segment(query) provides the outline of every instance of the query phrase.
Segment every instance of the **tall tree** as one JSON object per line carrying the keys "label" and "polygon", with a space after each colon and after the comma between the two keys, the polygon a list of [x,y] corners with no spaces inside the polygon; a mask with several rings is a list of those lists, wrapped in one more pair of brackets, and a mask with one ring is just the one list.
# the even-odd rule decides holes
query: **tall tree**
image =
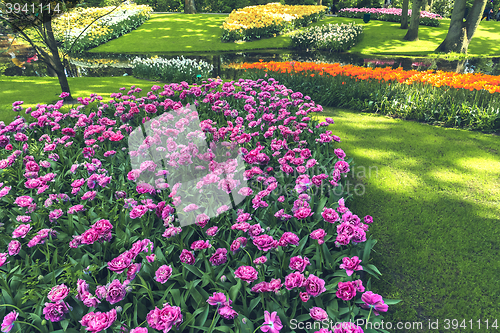
{"label": "tall tree", "polygon": [[[63,99],[66,101],[73,101],[69,85],[57,41],[54,34],[52,22],[57,17],[78,4],[80,0],[65,0],[64,4],[60,3],[51,2],[51,0],[19,0],[14,4],[6,4],[2,1],[3,6],[0,13],[0,21],[8,25],[14,33],[19,35],[27,42],[28,42],[38,55],[38,58],[46,64],[49,71],[55,73],[58,79],[62,91],[70,94]],[[118,5],[114,9],[96,19],[83,30],[73,43],[73,45],[94,22],[116,10]],[[67,55],[62,53],[63,58]]]}
{"label": "tall tree", "polygon": [[449,52],[466,53],[471,40],[475,32],[481,21],[482,15],[486,6],[487,0],[475,0],[472,7],[469,11],[464,23],[464,16],[466,8],[466,0],[455,0],[455,4],[453,8],[450,25],[447,36],[436,50],[436,52]]}
{"label": "tall tree", "polygon": [[184,13],[187,14],[196,14],[195,0],[185,0]]}
{"label": "tall tree", "polygon": [[403,29],[408,29],[408,14],[409,4],[409,0],[403,0],[402,9],[401,25],[400,28]]}
{"label": "tall tree", "polygon": [[417,41],[418,39],[418,33],[420,17],[422,3],[426,0],[413,0],[412,8],[412,12],[409,29],[408,30],[406,36],[405,34],[404,40],[413,41]]}

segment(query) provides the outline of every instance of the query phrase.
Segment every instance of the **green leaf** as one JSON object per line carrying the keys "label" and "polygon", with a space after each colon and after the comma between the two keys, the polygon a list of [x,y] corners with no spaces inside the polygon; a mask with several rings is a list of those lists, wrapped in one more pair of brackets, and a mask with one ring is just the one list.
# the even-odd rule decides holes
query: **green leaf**
{"label": "green leaf", "polygon": [[204,326],[206,322],[208,317],[209,311],[210,306],[207,303],[207,305],[204,309],[200,316],[196,319],[196,325],[199,326]]}
{"label": "green leaf", "polygon": [[197,277],[202,278],[203,274],[199,268],[195,266],[189,265],[184,265],[184,269],[185,268],[197,276]]}
{"label": "green leaf", "polygon": [[327,264],[330,268],[333,268],[334,263],[335,263],[333,258],[326,244],[327,243],[323,243],[322,245],[323,255],[324,253],[324,258]]}
{"label": "green leaf", "polygon": [[301,253],[308,239],[308,235],[306,235],[300,240],[299,244],[294,250],[292,254],[292,256],[294,256],[298,253]]}
{"label": "green leaf", "polygon": [[69,324],[69,320],[66,319],[60,322],[62,327],[64,331],[66,331]]}
{"label": "green leaf", "polygon": [[194,300],[196,303],[197,304],[192,304],[194,308],[198,308],[203,301],[204,301],[203,298],[196,288],[193,285],[193,287],[189,289],[190,295]]}
{"label": "green leaf", "polygon": [[[254,331],[254,326],[251,320],[247,318],[242,315],[239,315],[238,318],[240,321],[240,333],[253,333]],[[246,320],[246,324],[243,324],[241,320],[243,319],[244,317]]]}
{"label": "green leaf", "polygon": [[236,300],[239,292],[242,286],[242,282],[239,278],[237,284],[232,286],[229,291],[229,296],[232,301]]}
{"label": "green leaf", "polygon": [[310,314],[304,314],[297,316],[296,321],[297,322],[303,322],[311,319],[311,318]]}
{"label": "green leaf", "polygon": [[260,303],[261,299],[260,297],[257,297],[255,298],[250,301],[250,305],[248,310],[250,314],[256,306]]}
{"label": "green leaf", "polygon": [[60,268],[48,274],[43,278],[43,282],[46,284],[48,284],[54,278],[56,278],[63,272],[64,268]]}
{"label": "green leaf", "polygon": [[371,250],[372,250],[374,246],[377,242],[377,240],[375,240],[371,237],[363,244],[365,245],[362,256],[362,261],[365,266],[368,262],[369,262]]}
{"label": "green leaf", "polygon": [[382,275],[378,269],[376,268],[377,267],[371,264],[367,264],[369,265],[364,266],[367,267],[379,275]]}
{"label": "green leaf", "polygon": [[397,299],[384,299],[384,303],[388,305],[392,305],[397,304],[403,300]]}
{"label": "green leaf", "polygon": [[348,277],[346,271],[344,270],[338,270],[340,271],[336,271],[333,275],[333,276],[340,277]]}
{"label": "green leaf", "polygon": [[123,308],[122,312],[124,313],[128,309],[134,304],[132,303],[128,303],[124,305]]}
{"label": "green leaf", "polygon": [[179,305],[181,302],[180,290],[176,288],[175,289],[171,289],[170,292],[171,293],[176,304],[177,305]]}
{"label": "green leaf", "polygon": [[375,278],[379,280],[379,278],[376,272],[371,269],[370,266],[371,265],[367,265],[363,266],[363,271],[364,271],[375,277]]}
{"label": "green leaf", "polygon": [[370,328],[365,328],[364,331],[366,333],[378,333],[378,331],[374,329]]}
{"label": "green leaf", "polygon": [[322,197],[320,200],[320,201],[317,207],[316,213],[319,214],[318,216],[322,213],[323,209],[324,208],[326,203],[328,199],[327,197]]}

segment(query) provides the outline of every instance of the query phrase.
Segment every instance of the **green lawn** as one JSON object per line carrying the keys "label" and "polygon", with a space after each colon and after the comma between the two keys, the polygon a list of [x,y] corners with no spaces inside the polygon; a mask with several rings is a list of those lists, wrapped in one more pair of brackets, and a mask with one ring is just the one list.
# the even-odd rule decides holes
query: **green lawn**
{"label": "green lawn", "polygon": [[[371,114],[326,108],[324,116],[330,116],[337,122],[329,128],[342,139],[339,146],[355,161],[354,174],[360,176],[356,199],[351,208],[359,216],[372,215],[375,220],[369,231],[379,242],[375,248],[374,263],[383,275],[381,281],[374,283],[373,290],[387,298],[398,298],[404,301],[391,307],[384,320],[392,322],[421,321],[426,329],[429,320],[440,320],[440,332],[451,332],[444,329],[444,319],[489,320],[500,318],[500,286],[497,275],[499,270],[500,221],[500,137],[462,130],[438,127]],[[479,330],[476,322],[473,330],[450,330],[454,332],[488,332],[483,327]]]}
{"label": "green lawn", "polygon": [[[42,78],[34,77],[8,77],[2,76],[0,79],[0,91],[2,91],[0,102],[0,121],[4,121],[7,124],[13,120],[17,112],[12,111],[12,103],[19,100],[24,101],[23,108],[34,107],[38,103],[53,103],[60,99],[61,90],[57,78],[47,77]],[[96,93],[102,96],[104,100],[109,99],[111,93],[118,92],[120,87],[128,87],[135,85],[145,90],[151,88],[155,83],[150,81],[138,79],[131,77],[85,77],[81,78],[68,78],[72,95],[74,98],[81,97],[88,97],[92,93]],[[20,114],[25,115],[24,110]]]}
{"label": "green lawn", "polygon": [[[103,53],[156,53],[169,52],[176,53],[199,52],[235,51],[288,48],[290,44],[289,34],[276,37],[238,44],[234,43],[224,43],[220,41],[222,23],[228,14],[197,14],[193,15],[177,14],[153,14],[149,20],[137,29],[119,38],[95,48],[90,52]],[[327,17],[312,25],[319,25],[333,23],[345,23],[354,21],[365,26],[363,40],[349,51],[355,53],[387,55],[418,56],[427,56],[433,53],[446,36],[450,20],[445,18],[439,27],[419,26],[419,41],[411,42],[402,40],[407,30],[399,30],[400,23],[379,21],[373,20],[366,24],[360,19],[354,19],[335,17]],[[469,55],[478,57],[491,56],[500,56],[500,22],[492,21],[482,21],[469,47]]]}
{"label": "green lawn", "polygon": [[[368,54],[393,55],[416,56],[426,56],[434,52],[435,50],[445,38],[448,31],[450,19],[443,19],[439,27],[419,26],[419,40],[414,42],[402,40],[407,31],[400,29],[400,23],[377,21],[372,20],[368,23],[364,23],[362,19],[352,19],[336,17],[328,17],[317,23],[346,23],[354,21],[364,26],[364,32],[362,41],[348,52]],[[469,55],[479,57],[500,55],[500,34],[497,33],[500,29],[500,22],[494,21],[482,21],[472,40],[468,50]]]}
{"label": "green lawn", "polygon": [[289,47],[290,39],[286,36],[241,43],[221,43],[221,27],[228,14],[196,14],[192,15],[178,14],[153,14],[150,19],[137,29],[119,38],[95,48],[90,52],[103,53],[107,52],[116,53],[150,53],[173,52],[177,53],[196,52],[239,51],[258,49],[272,49]]}

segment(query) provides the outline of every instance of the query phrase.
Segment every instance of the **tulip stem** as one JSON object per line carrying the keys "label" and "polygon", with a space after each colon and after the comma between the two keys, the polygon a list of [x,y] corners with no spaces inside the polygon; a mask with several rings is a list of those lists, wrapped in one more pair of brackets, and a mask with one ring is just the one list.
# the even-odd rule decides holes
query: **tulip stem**
{"label": "tulip stem", "polygon": [[22,313],[24,313],[22,310],[15,306],[10,304],[0,304],[0,307],[9,307],[9,306],[14,308],[18,310]]}
{"label": "tulip stem", "polygon": [[13,323],[25,324],[31,326],[35,328],[40,332],[42,332],[39,328],[34,325],[27,322],[21,321],[17,321],[17,320]]}
{"label": "tulip stem", "polygon": [[248,252],[248,251],[243,248],[244,251],[246,252],[250,259],[250,261],[249,265],[252,265],[253,261],[251,256]]}
{"label": "tulip stem", "polygon": [[269,324],[265,324],[265,323],[261,325],[255,329],[253,333],[256,333],[258,329],[265,325],[269,325],[270,326]]}
{"label": "tulip stem", "polygon": [[370,308],[369,314],[367,318],[366,323],[368,323],[372,312],[373,308],[371,305]]}
{"label": "tulip stem", "polygon": [[319,263],[319,270],[322,274],[322,270],[323,256],[322,251],[319,244],[319,242],[318,240],[317,246],[317,250],[319,253],[320,258]]}
{"label": "tulip stem", "polygon": [[218,310],[216,310],[214,314],[214,315],[211,325],[209,329],[209,333],[211,333],[213,331],[213,327],[216,320],[216,315],[217,317],[217,322],[218,320]]}
{"label": "tulip stem", "polygon": [[204,259],[205,265],[208,266],[211,272],[211,277],[213,281],[215,279],[215,275],[214,270],[211,264],[207,258],[207,257],[204,251],[203,250],[201,251]]}

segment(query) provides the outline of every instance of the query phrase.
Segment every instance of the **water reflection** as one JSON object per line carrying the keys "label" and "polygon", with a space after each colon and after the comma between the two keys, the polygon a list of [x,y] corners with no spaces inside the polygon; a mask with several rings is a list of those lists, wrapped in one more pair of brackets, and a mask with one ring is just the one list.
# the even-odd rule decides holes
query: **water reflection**
{"label": "water reflection", "polygon": [[[387,67],[396,68],[401,67],[405,70],[438,70],[462,73],[482,73],[492,75],[500,75],[499,58],[477,58],[458,61],[450,61],[438,59],[420,58],[410,58],[378,57],[346,53],[310,52],[298,52],[291,50],[268,50],[263,51],[228,53],[209,53],[190,55],[182,55],[186,58],[202,60],[212,64],[214,68],[213,77],[219,76],[228,79],[235,79],[239,71],[227,65],[234,63],[265,61],[292,61],[315,62],[348,64],[366,67]],[[102,77],[132,75],[131,61],[137,56],[148,57],[157,56],[167,58],[174,58],[180,55],[148,54],[132,55],[110,54],[92,54],[88,53],[81,56],[64,59],[67,77]],[[0,57],[0,75],[9,76],[16,75],[21,76],[54,76],[41,61],[26,62],[23,67],[16,66],[10,56],[4,53]],[[32,55],[28,51],[23,54],[15,54],[19,61],[25,61]]]}

